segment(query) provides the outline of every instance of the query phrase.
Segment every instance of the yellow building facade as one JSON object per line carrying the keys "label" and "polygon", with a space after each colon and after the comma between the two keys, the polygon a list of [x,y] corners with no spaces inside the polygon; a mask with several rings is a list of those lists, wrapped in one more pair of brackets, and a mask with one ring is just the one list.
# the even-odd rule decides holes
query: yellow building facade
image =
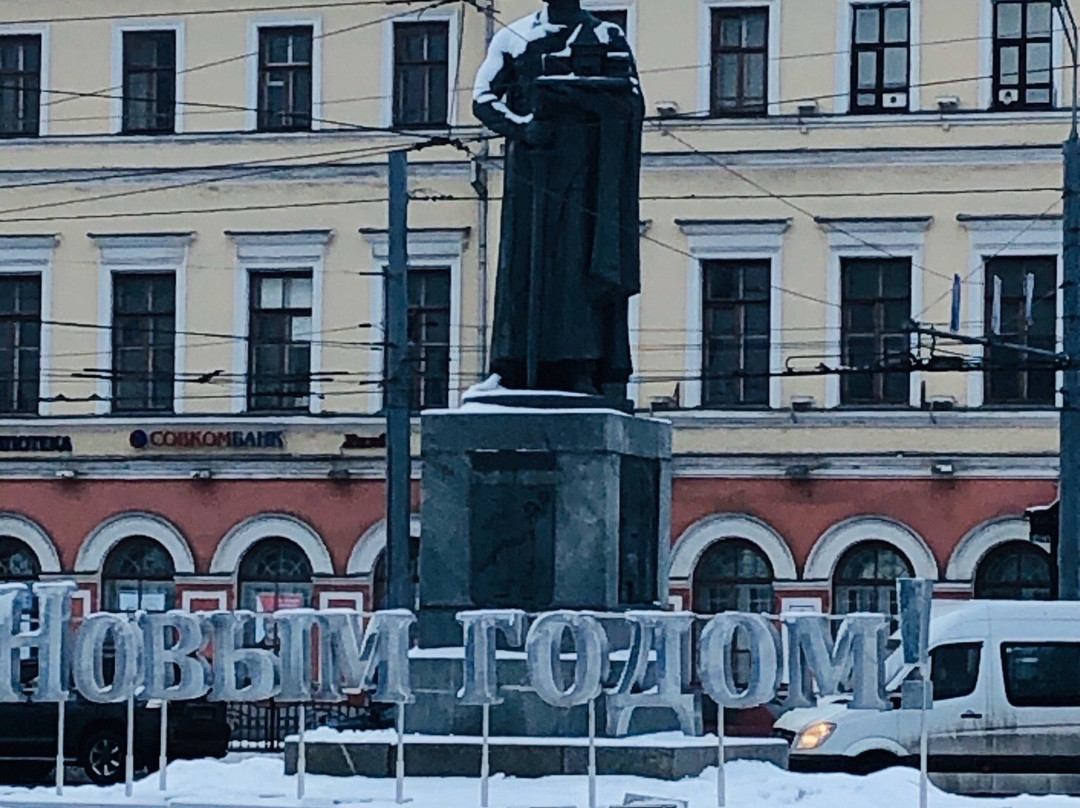
{"label": "yellow building facade", "polygon": [[[144,598],[193,608],[277,597],[368,603],[378,599],[382,506],[383,269],[387,258],[387,152],[410,146],[410,256],[418,406],[457,406],[464,390],[484,377],[498,252],[502,148],[471,116],[472,81],[494,32],[541,7],[533,0],[391,3],[354,0],[278,3],[269,0],[69,3],[15,2],[0,27],[0,474],[0,561],[27,574],[77,574],[91,606],[120,608]],[[633,398],[676,424],[670,602],[707,611],[737,606],[890,609],[891,579],[909,572],[936,578],[943,596],[1036,595],[1049,586],[1047,548],[1030,536],[1023,510],[1055,498],[1058,399],[1054,367],[1000,351],[907,337],[908,320],[948,329],[955,278],[960,278],[959,329],[975,338],[994,332],[1053,351],[1060,343],[1061,143],[1068,131],[1070,53],[1050,3],[1039,0],[644,0],[586,3],[587,8],[623,25],[635,50],[648,107],[642,175],[643,294],[632,304]],[[121,571],[124,550],[147,574]]]}

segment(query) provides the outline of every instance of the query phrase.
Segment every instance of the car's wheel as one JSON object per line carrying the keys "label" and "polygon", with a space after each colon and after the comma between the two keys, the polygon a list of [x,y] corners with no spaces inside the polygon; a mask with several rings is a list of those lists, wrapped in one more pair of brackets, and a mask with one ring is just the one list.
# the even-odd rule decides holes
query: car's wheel
{"label": "car's wheel", "polygon": [[123,733],[117,729],[102,729],[93,733],[85,742],[81,758],[82,767],[90,780],[96,784],[103,785],[118,783],[124,779],[124,764],[125,750]]}
{"label": "car's wheel", "polygon": [[873,751],[864,753],[856,757],[852,762],[850,769],[851,773],[865,775],[902,765],[901,760],[894,754],[883,751]]}

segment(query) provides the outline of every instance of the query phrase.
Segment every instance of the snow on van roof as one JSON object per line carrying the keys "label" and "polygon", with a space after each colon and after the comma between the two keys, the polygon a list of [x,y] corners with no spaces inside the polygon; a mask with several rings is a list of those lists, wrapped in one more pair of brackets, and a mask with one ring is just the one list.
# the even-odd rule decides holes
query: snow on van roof
{"label": "snow on van roof", "polygon": [[[996,624],[1016,622],[1026,624],[1066,621],[1070,623],[1080,623],[1080,602],[981,600],[977,601],[934,601],[931,616],[931,645],[954,636],[982,636],[988,633],[986,624],[992,621]],[[1080,641],[1080,625],[1075,632]]]}

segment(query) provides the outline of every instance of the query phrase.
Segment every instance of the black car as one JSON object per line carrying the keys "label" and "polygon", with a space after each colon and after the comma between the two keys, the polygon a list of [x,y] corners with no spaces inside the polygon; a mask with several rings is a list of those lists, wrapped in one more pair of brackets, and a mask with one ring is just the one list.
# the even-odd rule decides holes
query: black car
{"label": "black car", "polygon": [[[80,766],[92,782],[99,784],[112,784],[123,780],[126,748],[126,704],[95,704],[73,694],[66,704],[64,753],[67,764]],[[23,782],[43,779],[53,768],[56,760],[58,707],[55,703],[0,703],[0,779]],[[230,733],[224,704],[197,700],[169,703],[167,755],[170,760],[222,757],[226,754]],[[158,765],[161,709],[160,702],[136,702],[134,740],[134,763],[136,769],[155,769]]]}

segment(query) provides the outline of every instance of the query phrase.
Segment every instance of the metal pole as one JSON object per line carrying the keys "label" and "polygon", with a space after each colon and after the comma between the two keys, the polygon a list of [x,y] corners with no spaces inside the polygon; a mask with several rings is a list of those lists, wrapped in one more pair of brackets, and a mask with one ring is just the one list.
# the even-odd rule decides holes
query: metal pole
{"label": "metal pole", "polygon": [[402,702],[397,705],[396,728],[396,756],[395,775],[396,779],[395,794],[395,803],[400,805],[405,803],[405,765],[404,742],[405,714],[405,706]]}
{"label": "metal pole", "polygon": [[389,155],[389,263],[385,278],[386,325],[385,340],[387,376],[385,389],[387,433],[387,534],[388,607],[394,609],[410,609],[414,607],[409,565],[411,498],[411,376],[408,358],[408,216],[408,155],[406,151],[395,151]]}
{"label": "metal pole", "polygon": [[131,798],[133,791],[134,769],[134,703],[135,705],[134,695],[130,695],[127,700],[126,752],[125,755],[125,797]]}
{"label": "metal pole", "polygon": [[[922,692],[922,700],[920,706],[920,771],[919,794],[919,808],[927,808],[928,802],[928,726],[925,688]],[[924,688],[929,680],[929,664],[924,662],[921,673],[921,683]]]}
{"label": "metal pole", "polygon": [[490,705],[484,704],[482,708],[482,748],[481,771],[481,808],[489,808],[490,758]]}
{"label": "metal pole", "polygon": [[717,784],[717,808],[725,808],[726,804],[726,775],[725,766],[726,762],[725,741],[725,709],[722,705],[718,705],[718,724],[717,728],[718,742],[718,761]]}
{"label": "metal pole", "polygon": [[588,704],[588,774],[589,808],[597,808],[597,767],[596,744],[596,699],[591,699]]}
{"label": "metal pole", "polygon": [[298,741],[297,750],[298,754],[297,763],[297,799],[302,801],[305,797],[306,785],[306,745],[305,741],[306,731],[306,705],[301,703],[298,708]]}
{"label": "metal pole", "polygon": [[1062,600],[1080,600],[1080,137],[1078,133],[1078,38],[1076,21],[1067,0],[1056,6],[1066,29],[1073,60],[1073,105],[1070,137],[1064,146],[1065,173],[1063,195],[1063,351],[1067,358],[1063,375],[1062,397],[1063,403],[1060,418],[1060,452],[1058,564],[1058,597]]}
{"label": "metal pole", "polygon": [[58,702],[58,718],[57,725],[58,737],[56,753],[56,763],[55,778],[56,792],[57,796],[63,796],[64,791],[65,771],[65,756],[64,752],[65,746],[66,722],[66,700],[62,700]]}
{"label": "metal pole", "polygon": [[163,699],[161,703],[161,708],[159,734],[159,789],[162,793],[167,790],[167,767],[168,763],[167,754],[168,722],[168,714],[169,704],[168,700]]}

